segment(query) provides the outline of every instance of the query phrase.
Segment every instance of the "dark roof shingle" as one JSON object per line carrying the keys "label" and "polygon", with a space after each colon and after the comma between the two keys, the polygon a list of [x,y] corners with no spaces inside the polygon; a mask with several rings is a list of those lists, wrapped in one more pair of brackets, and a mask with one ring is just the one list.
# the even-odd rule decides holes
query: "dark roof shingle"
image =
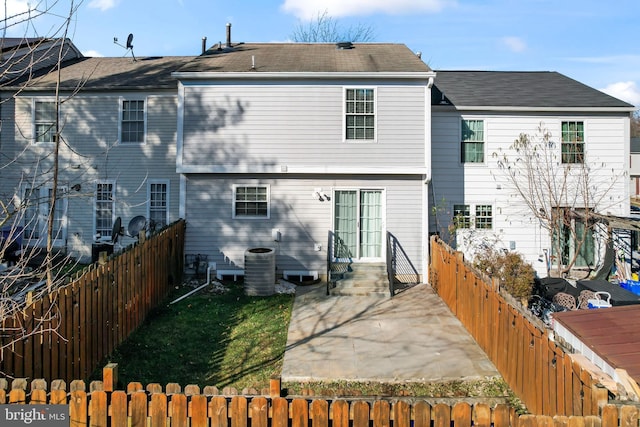
{"label": "dark roof shingle", "polygon": [[437,75],[432,93],[432,105],[441,104],[444,96],[445,101],[457,107],[479,106],[488,107],[577,108],[633,108],[633,105],[620,100],[556,72],[512,72],[490,71],[443,71],[436,71]]}

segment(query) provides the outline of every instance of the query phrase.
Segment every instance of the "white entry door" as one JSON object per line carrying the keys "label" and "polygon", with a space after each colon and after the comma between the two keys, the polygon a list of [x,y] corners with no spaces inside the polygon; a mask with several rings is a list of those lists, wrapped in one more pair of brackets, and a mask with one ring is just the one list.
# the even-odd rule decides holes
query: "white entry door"
{"label": "white entry door", "polygon": [[383,229],[384,225],[383,210],[383,190],[357,189],[359,190],[335,190],[334,195],[334,259],[341,260],[380,261],[383,257]]}

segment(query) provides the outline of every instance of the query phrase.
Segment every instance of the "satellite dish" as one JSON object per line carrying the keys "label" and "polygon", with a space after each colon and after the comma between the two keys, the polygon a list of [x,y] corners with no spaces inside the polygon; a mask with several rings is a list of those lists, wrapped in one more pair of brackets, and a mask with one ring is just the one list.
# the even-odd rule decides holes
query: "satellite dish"
{"label": "satellite dish", "polygon": [[134,61],[136,61],[135,54],[134,56],[133,49],[133,43],[132,45],[133,38],[133,34],[131,33],[127,36],[126,46],[124,46],[118,42],[118,38],[114,36],[114,43],[124,48],[126,48],[127,51],[131,51],[132,57]]}
{"label": "satellite dish", "polygon": [[140,215],[131,219],[129,223],[127,228],[129,236],[134,237],[138,237],[139,233],[146,227],[147,222],[145,216]]}
{"label": "satellite dish", "polygon": [[112,229],[111,238],[112,243],[115,244],[117,241],[120,234],[121,226],[122,228],[121,222],[121,218],[117,217],[115,221]]}

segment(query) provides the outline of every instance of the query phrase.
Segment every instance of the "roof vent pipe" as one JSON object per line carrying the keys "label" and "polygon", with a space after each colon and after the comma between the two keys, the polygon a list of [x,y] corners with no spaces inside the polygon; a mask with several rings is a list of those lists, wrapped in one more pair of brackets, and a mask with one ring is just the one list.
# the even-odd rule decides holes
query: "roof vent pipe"
{"label": "roof vent pipe", "polygon": [[231,23],[227,23],[226,26],[226,47],[229,48],[231,47]]}
{"label": "roof vent pipe", "polygon": [[202,37],[202,53],[203,55],[206,51],[206,47],[207,37]]}

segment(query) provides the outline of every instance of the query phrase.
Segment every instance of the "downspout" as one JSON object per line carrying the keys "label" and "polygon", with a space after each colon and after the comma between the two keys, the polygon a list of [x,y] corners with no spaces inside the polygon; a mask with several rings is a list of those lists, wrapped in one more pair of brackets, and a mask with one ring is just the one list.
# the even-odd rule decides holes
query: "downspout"
{"label": "downspout", "polygon": [[424,119],[425,131],[425,145],[424,162],[426,172],[423,181],[423,231],[422,244],[423,252],[422,273],[423,271],[422,283],[428,283],[430,275],[429,269],[430,261],[430,250],[429,229],[430,217],[429,194],[429,189],[431,185],[432,172],[431,167],[431,150],[432,146],[431,139],[431,125],[432,121],[431,112],[431,92],[435,79],[435,75],[429,77],[427,82],[425,96],[425,115]]}

